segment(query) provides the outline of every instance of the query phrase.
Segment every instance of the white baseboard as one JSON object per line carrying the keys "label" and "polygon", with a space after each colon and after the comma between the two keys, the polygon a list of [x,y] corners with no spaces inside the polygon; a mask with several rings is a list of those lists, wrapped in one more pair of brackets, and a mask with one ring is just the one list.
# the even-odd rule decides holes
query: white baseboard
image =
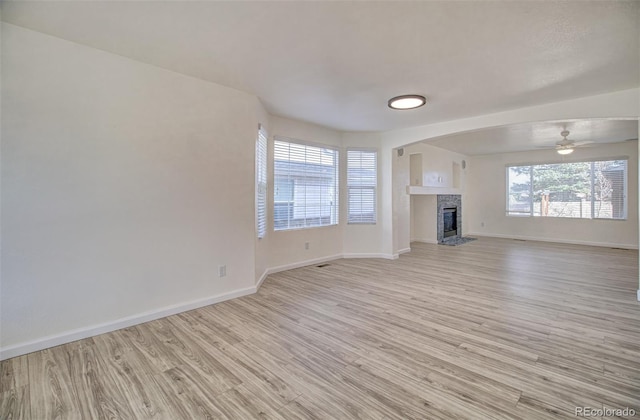
{"label": "white baseboard", "polygon": [[342,258],[348,259],[367,258],[372,258],[391,259],[395,259],[393,254],[377,253],[348,253],[342,255]]}
{"label": "white baseboard", "polygon": [[263,273],[256,283],[256,291],[259,290],[260,287],[269,274],[269,270],[268,269],[263,272]]}
{"label": "white baseboard", "polygon": [[[373,258],[398,259],[398,254],[373,253],[369,254],[339,254],[273,267],[266,270],[258,280],[254,286],[206,298],[173,305],[99,324],[72,330],[26,342],[0,348],[0,360],[3,360],[60,345],[129,327],[154,320],[232,299],[256,293],[269,274],[326,262],[343,258]],[[400,253],[409,252],[410,248],[398,251]]]}
{"label": "white baseboard", "polygon": [[429,239],[411,239],[411,242],[415,242],[431,244],[438,244],[438,242],[437,240]]}
{"label": "white baseboard", "polygon": [[394,260],[398,259],[401,254],[407,253],[411,251],[411,248],[404,248],[406,249],[398,250],[397,253],[391,254],[382,254],[385,255],[381,258],[384,258]]}
{"label": "white baseboard", "polygon": [[158,319],[172,315],[236,298],[255,293],[262,284],[269,274],[343,258],[343,254],[339,254],[270,268],[265,271],[258,281],[255,286],[237,290],[223,294],[188,302],[177,304],[99,324],[72,330],[26,342],[0,348],[0,360],[3,360],[60,345],[106,333]]}
{"label": "white baseboard", "polygon": [[638,289],[637,292],[637,299],[640,303],[640,289]]}
{"label": "white baseboard", "polygon": [[294,263],[278,266],[266,269],[256,283],[256,291],[260,288],[262,284],[270,274],[293,269],[322,263],[333,260],[338,259],[344,258],[342,254],[337,254],[330,256],[326,257],[322,257],[314,259],[306,260]]}
{"label": "white baseboard", "polygon": [[0,360],[3,360],[60,345],[102,334],[150,321],[228,300],[255,293],[257,289],[254,286],[206,298],[169,306],[104,323],[77,329],[6,347],[0,348]]}
{"label": "white baseboard", "polygon": [[294,263],[273,267],[266,270],[267,275],[279,272],[307,266],[317,264],[323,263],[329,261],[343,258],[343,254],[335,254],[335,255],[302,261]]}
{"label": "white baseboard", "polygon": [[616,248],[631,249],[638,249],[638,244],[626,244],[603,242],[584,241],[565,239],[559,239],[518,235],[497,234],[478,232],[469,232],[468,236],[489,237],[509,239],[524,240],[543,242],[558,243],[577,245],[581,245]]}
{"label": "white baseboard", "polygon": [[[337,254],[325,257],[322,257],[274,267],[266,269],[265,271],[258,280],[256,284],[256,290],[258,290],[266,278],[271,274],[279,272],[308,266],[322,263],[338,259],[367,258],[396,259],[398,258],[398,254],[373,253],[347,253],[343,254]],[[402,250],[398,253],[408,252],[412,249],[408,248],[406,250]]]}

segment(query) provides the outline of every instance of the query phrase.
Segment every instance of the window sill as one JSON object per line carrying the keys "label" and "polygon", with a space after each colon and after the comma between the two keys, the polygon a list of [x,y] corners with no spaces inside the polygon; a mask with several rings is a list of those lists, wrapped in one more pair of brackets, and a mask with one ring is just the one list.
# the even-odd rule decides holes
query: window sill
{"label": "window sill", "polygon": [[339,223],[335,223],[335,224],[326,225],[314,226],[294,227],[290,228],[276,229],[274,227],[273,231],[274,233],[283,232],[287,232],[305,230],[312,229],[327,228],[334,227],[339,225]]}
{"label": "window sill", "polygon": [[568,220],[603,221],[610,221],[621,222],[628,221],[628,218],[619,219],[609,218],[585,218],[573,217],[551,216],[541,216],[526,214],[507,214],[506,217],[523,218],[548,219],[563,219]]}

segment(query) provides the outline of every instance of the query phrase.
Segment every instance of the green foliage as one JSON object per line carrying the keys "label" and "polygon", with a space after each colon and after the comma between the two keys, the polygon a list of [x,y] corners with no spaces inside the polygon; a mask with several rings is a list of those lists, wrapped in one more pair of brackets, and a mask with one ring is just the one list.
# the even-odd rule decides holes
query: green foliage
{"label": "green foliage", "polygon": [[543,194],[562,193],[585,194],[589,194],[591,190],[590,183],[590,172],[591,162],[576,162],[574,163],[550,164],[537,165],[533,166],[533,175],[534,183],[533,187],[534,195],[537,199]]}
{"label": "green foliage", "polygon": [[[510,193],[520,200],[533,192],[533,201],[540,201],[542,195],[547,194],[554,196],[562,196],[564,200],[572,200],[589,197],[591,193],[591,169],[593,164],[594,174],[594,187],[598,199],[606,198],[610,193],[611,187],[610,171],[617,171],[627,163],[623,160],[615,161],[587,162],[580,162],[510,167],[512,181],[517,178],[520,182],[511,183]],[[531,175],[533,175],[533,188],[531,188]]]}

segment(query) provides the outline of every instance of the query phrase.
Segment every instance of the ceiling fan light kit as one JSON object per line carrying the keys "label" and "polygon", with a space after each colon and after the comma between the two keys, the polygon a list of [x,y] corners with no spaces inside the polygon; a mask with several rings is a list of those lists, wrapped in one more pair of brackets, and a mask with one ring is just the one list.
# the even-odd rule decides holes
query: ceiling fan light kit
{"label": "ceiling fan light kit", "polygon": [[568,130],[564,130],[559,134],[564,138],[556,143],[556,150],[558,154],[563,155],[567,155],[572,153],[576,147],[582,147],[594,143],[594,141],[582,141],[576,142],[572,140],[566,139],[570,133]]}

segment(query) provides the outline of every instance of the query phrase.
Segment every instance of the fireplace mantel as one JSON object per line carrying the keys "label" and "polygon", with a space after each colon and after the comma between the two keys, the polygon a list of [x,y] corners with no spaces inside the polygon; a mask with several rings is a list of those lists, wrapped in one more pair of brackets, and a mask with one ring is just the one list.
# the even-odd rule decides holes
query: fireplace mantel
{"label": "fireplace mantel", "polygon": [[406,186],[407,194],[412,195],[461,195],[462,191],[458,188],[431,187],[419,186]]}

